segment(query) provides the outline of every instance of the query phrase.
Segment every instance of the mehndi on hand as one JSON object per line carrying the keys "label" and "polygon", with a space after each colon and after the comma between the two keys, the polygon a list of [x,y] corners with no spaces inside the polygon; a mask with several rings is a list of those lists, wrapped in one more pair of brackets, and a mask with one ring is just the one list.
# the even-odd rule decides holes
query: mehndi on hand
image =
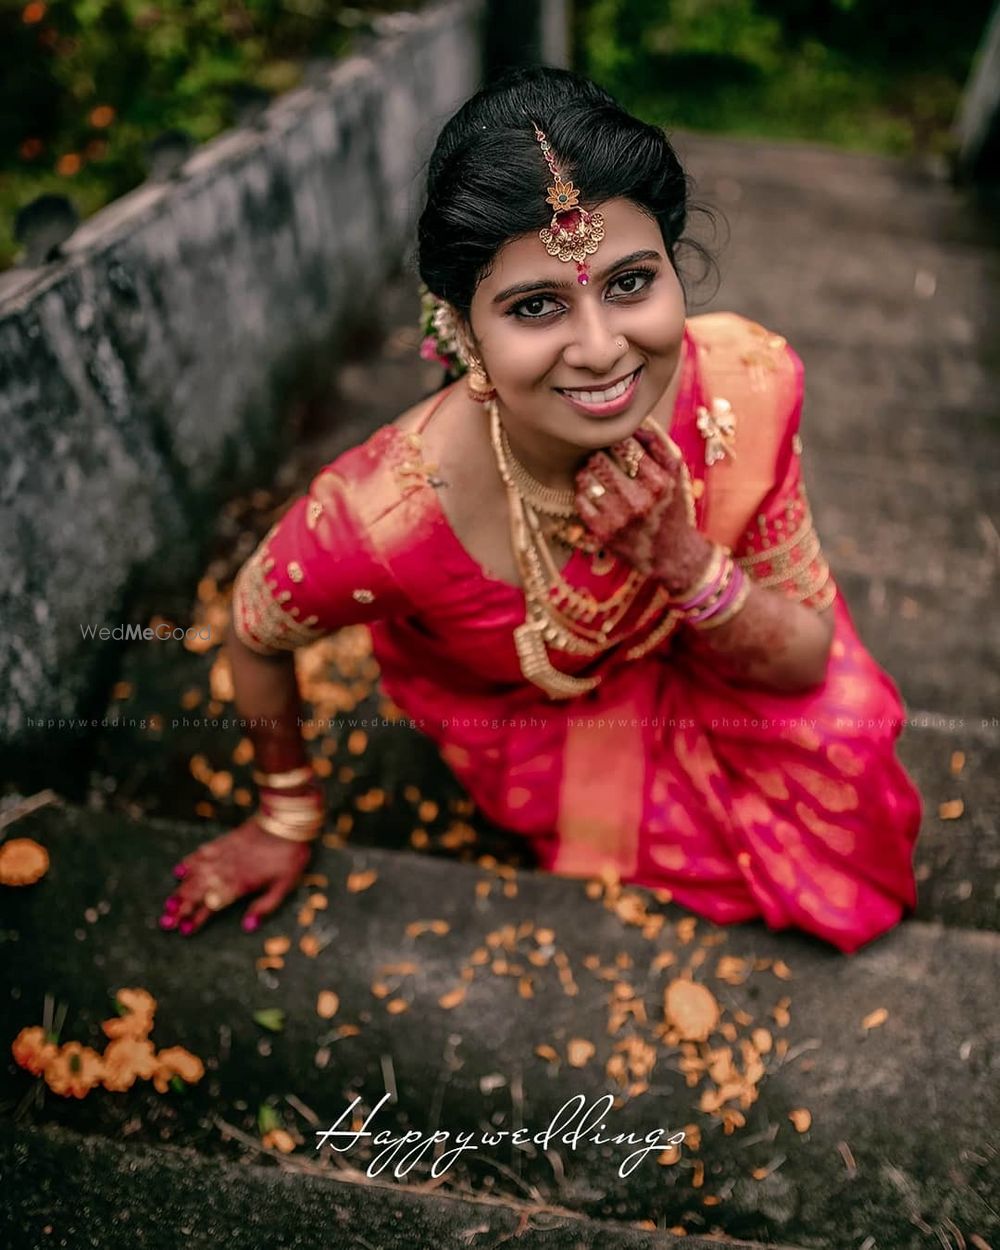
{"label": "mehndi on hand", "polygon": [[[655,432],[640,428],[630,437],[592,455],[577,474],[576,506],[582,520],[604,545],[642,573],[662,582],[671,594],[679,595],[696,582],[711,556],[714,544],[689,521],[689,496],[684,464]],[[636,469],[634,477],[629,475],[629,461]],[[604,490],[594,495],[595,484]]]}

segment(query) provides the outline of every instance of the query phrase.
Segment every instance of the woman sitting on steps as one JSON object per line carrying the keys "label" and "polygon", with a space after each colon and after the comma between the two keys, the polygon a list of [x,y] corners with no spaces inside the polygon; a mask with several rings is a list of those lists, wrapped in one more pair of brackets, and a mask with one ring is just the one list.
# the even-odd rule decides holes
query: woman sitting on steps
{"label": "woman sitting on steps", "polygon": [[530,839],[543,869],[580,877],[612,871],[624,882],[665,889],[682,906],[721,925],[760,918],[772,929],[800,928],[850,953],[895,925],[916,903],[911,857],[921,818],[921,798],[894,753],[905,715],[897,688],[860,642],[814,531],[801,473],[802,362],[783,337],[733,312],[689,317],[674,259],[687,219],[687,180],[664,133],[624,112],[602,89],[563,70],[537,69],[513,74],[473,96],[443,128],[431,161],[419,236],[420,275],[434,299],[435,348],[459,379],[328,464],[269,532],[236,579],[230,647],[238,710],[248,718],[278,717],[278,730],[253,734],[260,805],[252,819],[186,857],[160,923],[188,935],[217,910],[255,893],[242,924],[252,931],[298,881],[323,822],[324,803],[296,724],[300,706],[291,651],[349,624],[368,623],[385,693],[435,739],[443,757],[489,819]]}

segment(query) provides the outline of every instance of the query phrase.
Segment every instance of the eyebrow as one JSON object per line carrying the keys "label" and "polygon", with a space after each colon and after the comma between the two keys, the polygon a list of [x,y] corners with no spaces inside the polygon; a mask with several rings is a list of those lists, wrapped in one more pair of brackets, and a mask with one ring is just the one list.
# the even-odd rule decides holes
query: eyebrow
{"label": "eyebrow", "polygon": [[[570,290],[577,284],[573,281],[565,280],[554,281],[546,280],[536,280],[520,283],[506,288],[495,296],[492,302],[498,304],[516,295],[521,295],[540,290]],[[623,266],[645,260],[662,260],[661,253],[651,249],[640,249],[621,258],[609,265],[597,275],[598,280],[602,281]]]}

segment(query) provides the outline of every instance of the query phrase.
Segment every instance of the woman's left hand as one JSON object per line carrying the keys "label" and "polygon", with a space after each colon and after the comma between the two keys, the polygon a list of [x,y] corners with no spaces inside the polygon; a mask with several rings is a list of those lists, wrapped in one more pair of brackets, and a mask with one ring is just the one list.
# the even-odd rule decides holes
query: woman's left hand
{"label": "woman's left hand", "polygon": [[[592,455],[576,475],[576,505],[580,517],[595,536],[637,570],[664,583],[671,594],[679,594],[696,582],[711,554],[714,544],[689,522],[681,458],[672,455],[659,437],[641,428],[630,437]],[[625,468],[626,457],[641,454],[635,478],[629,476]],[[597,500],[589,493],[595,483],[605,489]]]}

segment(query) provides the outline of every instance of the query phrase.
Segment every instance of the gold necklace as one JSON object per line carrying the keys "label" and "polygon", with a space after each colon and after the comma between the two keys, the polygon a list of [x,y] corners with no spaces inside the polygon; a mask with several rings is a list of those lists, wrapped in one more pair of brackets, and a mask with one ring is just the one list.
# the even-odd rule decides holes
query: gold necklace
{"label": "gold necklace", "polygon": [[537,510],[552,516],[567,518],[576,516],[575,492],[571,489],[563,489],[545,486],[537,480],[518,459],[511,449],[505,428],[500,424],[500,437],[503,456],[510,476],[517,486],[520,494]]}
{"label": "gold necklace", "polygon": [[[491,439],[500,475],[507,488],[513,546],[524,588],[527,612],[526,621],[513,632],[523,675],[555,698],[573,697],[599,686],[600,677],[580,678],[561,672],[552,665],[545,650],[548,645],[569,653],[593,657],[618,644],[608,636],[621,620],[648,579],[632,568],[622,584],[603,601],[568,584],[555,564],[533,498],[540,493],[539,509],[561,517],[572,493],[544,487],[526,471],[516,473],[497,408],[495,400],[490,403]],[[531,497],[526,499],[519,484],[523,482]],[[598,617],[606,617],[597,628],[591,628]]]}
{"label": "gold necklace", "polygon": [[[491,406],[491,433],[494,437],[494,447],[501,476],[508,488],[508,497],[517,499],[517,507],[512,515],[523,520],[523,525],[519,525],[519,542],[524,549],[540,555],[550,573],[551,582],[558,598],[569,602],[586,621],[617,606],[624,592],[621,586],[606,599],[599,600],[588,591],[575,589],[563,577],[552,557],[543,529],[532,502],[525,498],[518,487],[503,447],[503,431],[495,401]],[[626,582],[632,582],[632,569]],[[636,573],[636,578],[642,581],[642,575]]]}
{"label": "gold necklace", "polygon": [[591,557],[591,571],[598,576],[605,576],[619,563],[614,553],[606,553],[599,538],[589,534],[577,511],[574,490],[548,487],[539,482],[518,459],[511,449],[505,428],[500,425],[500,439],[505,463],[521,497],[525,499],[534,511],[542,513],[547,519],[548,537],[560,542],[567,547],[579,550]]}

